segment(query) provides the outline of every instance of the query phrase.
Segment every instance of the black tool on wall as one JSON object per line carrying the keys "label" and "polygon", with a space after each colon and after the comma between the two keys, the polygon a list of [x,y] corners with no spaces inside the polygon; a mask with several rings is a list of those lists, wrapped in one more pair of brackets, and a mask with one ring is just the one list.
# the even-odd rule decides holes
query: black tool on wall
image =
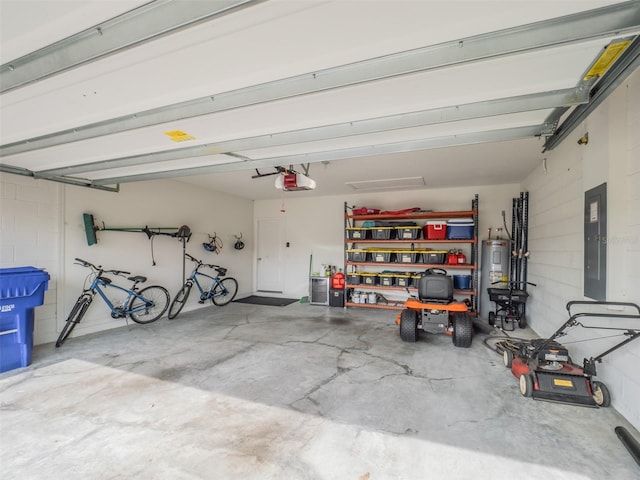
{"label": "black tool on wall", "polygon": [[179,238],[183,243],[183,250],[185,249],[185,245],[191,237],[191,233],[190,229],[186,224],[179,227],[151,227],[147,226],[143,227],[106,227],[103,221],[101,226],[96,225],[92,214],[84,213],[83,219],[88,246],[98,243],[97,234],[98,231],[138,232],[145,233],[151,242],[152,265],[156,265],[153,253],[153,237],[160,235],[169,236],[175,238]]}

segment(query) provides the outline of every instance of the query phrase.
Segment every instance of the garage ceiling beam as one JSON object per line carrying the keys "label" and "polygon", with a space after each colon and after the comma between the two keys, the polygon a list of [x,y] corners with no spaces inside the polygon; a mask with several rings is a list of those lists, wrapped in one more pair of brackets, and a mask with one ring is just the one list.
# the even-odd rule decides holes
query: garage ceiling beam
{"label": "garage ceiling beam", "polygon": [[590,92],[590,98],[588,103],[579,106],[573,111],[569,115],[557,129],[552,136],[548,137],[544,146],[544,152],[553,150],[557,146],[579,125],[597,108],[608,95],[612,92],[632,73],[640,66],[640,36],[636,38],[620,57],[602,77]]}
{"label": "garage ceiling beam", "polygon": [[540,22],[385,56],[216,94],[189,101],[157,108],[19,141],[0,147],[0,156],[4,157],[15,154],[173,121],[229,110],[251,105],[353,85],[480,60],[623,34],[637,33],[640,29],[640,2],[633,1]]}
{"label": "garage ceiling beam", "polygon": [[264,0],[213,0],[189,2],[180,2],[168,0],[156,0],[19,58],[0,66],[0,93],[4,93],[94,61],[102,57],[126,50],[146,42],[210,20]]}
{"label": "garage ceiling beam", "polygon": [[477,132],[377,145],[372,145],[336,150],[296,155],[272,157],[241,162],[228,163],[216,165],[172,170],[145,174],[106,178],[91,181],[95,185],[105,185],[161,179],[235,171],[294,164],[313,163],[366,157],[378,155],[399,153],[446,147],[504,141],[529,138],[541,135],[547,128],[543,125],[537,125],[489,131]]}
{"label": "garage ceiling beam", "polygon": [[408,128],[530,111],[552,109],[559,105],[570,106],[588,102],[589,92],[586,86],[573,88],[445,107],[375,118],[244,138],[131,156],[41,171],[38,172],[40,177],[78,174],[103,170],[225,153],[301,143]]}
{"label": "garage ceiling beam", "polygon": [[[111,192],[119,192],[119,184],[114,187],[98,185],[93,184],[93,182],[89,180],[67,177],[61,177],[54,176],[43,179],[50,181],[78,186],[86,187]],[[0,164],[0,172],[8,173],[16,175],[26,176],[38,179],[37,173],[23,168]]]}

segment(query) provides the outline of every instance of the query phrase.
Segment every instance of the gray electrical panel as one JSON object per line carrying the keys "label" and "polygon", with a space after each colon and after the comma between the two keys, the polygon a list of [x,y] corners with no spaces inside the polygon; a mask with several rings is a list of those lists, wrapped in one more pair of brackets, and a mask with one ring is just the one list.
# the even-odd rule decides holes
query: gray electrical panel
{"label": "gray electrical panel", "polygon": [[606,301],[607,233],[607,185],[604,183],[586,192],[585,193],[584,220],[584,296],[595,300]]}

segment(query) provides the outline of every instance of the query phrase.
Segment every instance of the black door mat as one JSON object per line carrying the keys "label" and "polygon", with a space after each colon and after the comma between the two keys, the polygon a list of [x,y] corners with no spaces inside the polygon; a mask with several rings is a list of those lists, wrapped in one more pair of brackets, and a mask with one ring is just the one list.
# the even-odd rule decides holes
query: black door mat
{"label": "black door mat", "polygon": [[298,302],[298,299],[283,298],[275,297],[268,297],[252,295],[241,299],[234,300],[234,302],[241,303],[261,305],[274,306],[279,306],[281,307],[289,305],[293,303]]}

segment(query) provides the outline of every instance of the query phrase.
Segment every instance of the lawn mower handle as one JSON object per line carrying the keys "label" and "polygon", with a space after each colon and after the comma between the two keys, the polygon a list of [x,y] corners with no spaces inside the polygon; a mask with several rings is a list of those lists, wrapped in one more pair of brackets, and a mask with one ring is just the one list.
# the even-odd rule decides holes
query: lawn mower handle
{"label": "lawn mower handle", "polygon": [[[627,302],[617,302],[595,301],[571,301],[567,303],[566,308],[570,316],[572,316],[571,311],[571,307],[575,305],[591,305],[614,306],[635,308],[640,316],[640,306],[633,303]],[[634,318],[634,316],[626,317],[621,315],[613,314],[599,314],[596,316],[613,317]]]}
{"label": "lawn mower handle", "polygon": [[[576,324],[576,319],[582,317],[621,318],[640,319],[640,307],[634,303],[620,302],[588,301],[571,301],[567,303],[566,307],[570,317],[553,335],[539,345],[532,353],[532,358],[537,355],[553,341],[560,336],[565,329]],[[612,306],[635,308],[639,314],[614,314],[591,312],[584,312],[571,314],[571,307],[575,305],[589,305]],[[585,360],[585,370],[588,362],[592,368],[595,363],[600,361],[605,356],[630,342],[640,336],[640,328],[638,329],[627,329],[627,339],[599,355]],[[605,327],[583,327],[586,328],[607,328]]]}

